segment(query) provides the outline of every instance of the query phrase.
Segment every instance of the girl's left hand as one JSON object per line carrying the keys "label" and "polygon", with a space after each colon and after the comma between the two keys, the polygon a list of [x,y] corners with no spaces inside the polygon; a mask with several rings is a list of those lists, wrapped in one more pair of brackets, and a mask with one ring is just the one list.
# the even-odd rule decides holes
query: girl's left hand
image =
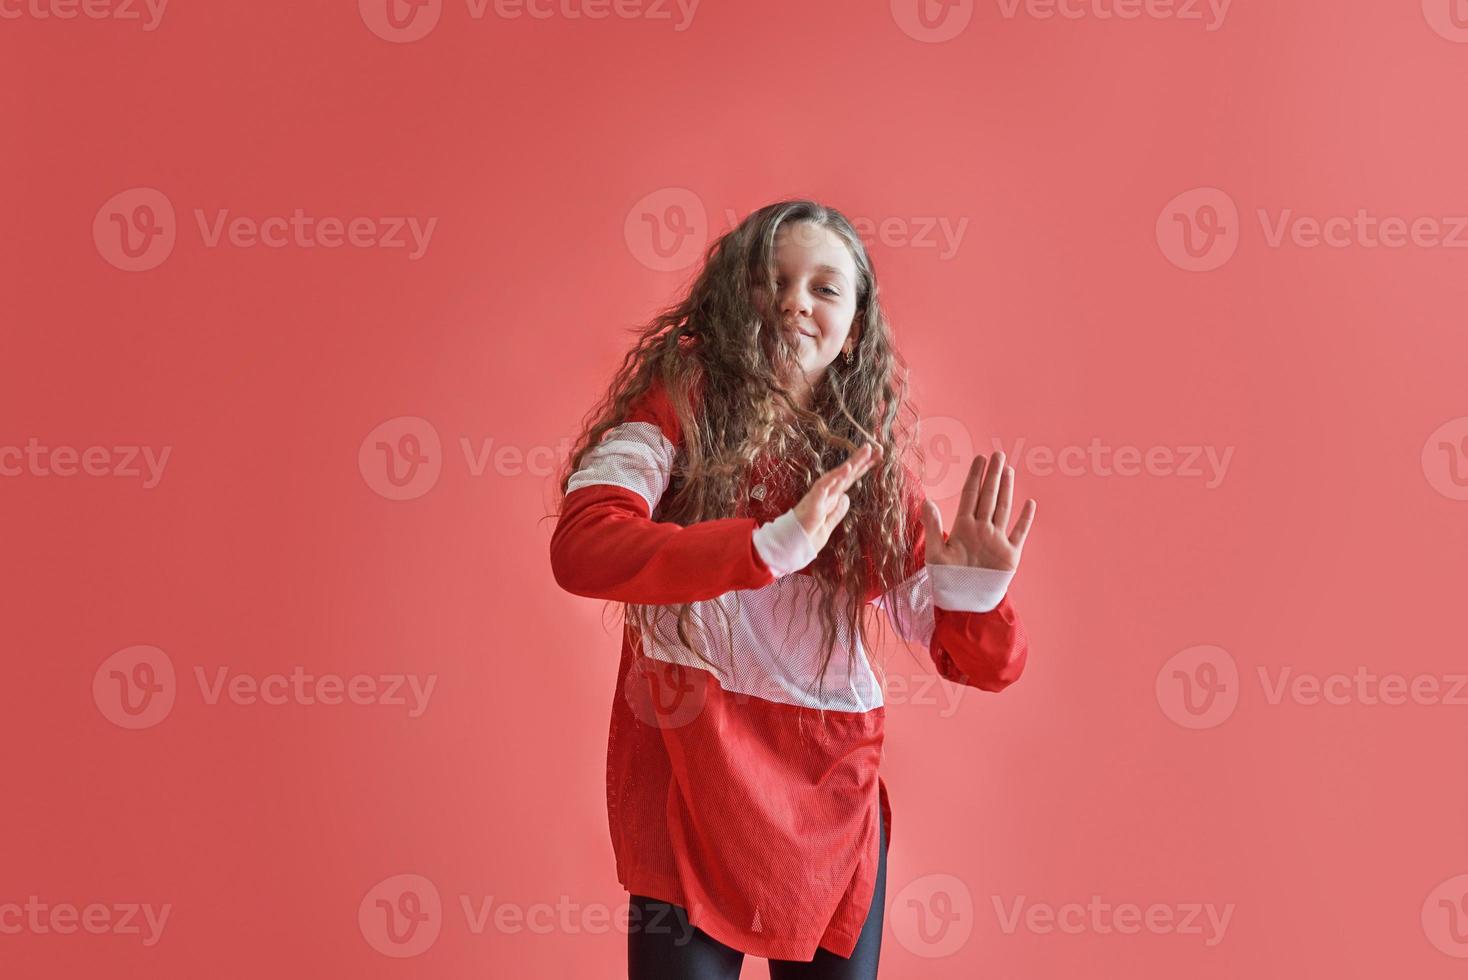
{"label": "girl's left hand", "polygon": [[1004,453],[998,451],[991,459],[979,454],[973,460],[960,497],[958,515],[952,532],[945,537],[940,509],[932,500],[924,499],[922,513],[925,530],[927,564],[964,565],[1010,571],[1016,570],[1037,509],[1035,499],[1027,499],[1013,530],[1007,532],[1013,492],[1014,468],[1004,466]]}

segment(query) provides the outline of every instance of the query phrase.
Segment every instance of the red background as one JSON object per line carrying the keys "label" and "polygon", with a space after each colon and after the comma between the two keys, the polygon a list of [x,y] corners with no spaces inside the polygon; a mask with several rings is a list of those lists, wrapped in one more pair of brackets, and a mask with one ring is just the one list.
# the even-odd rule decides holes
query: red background
{"label": "red background", "polygon": [[[1462,669],[1468,406],[1463,382],[1465,254],[1458,247],[1270,244],[1279,215],[1453,220],[1466,213],[1460,109],[1468,52],[1443,3],[1233,2],[1221,24],[1162,15],[1103,19],[1110,0],[1072,4],[1076,19],[970,0],[947,11],[948,41],[914,30],[915,4],[703,0],[688,23],[648,16],[508,17],[450,2],[419,40],[390,40],[352,2],[170,4],[154,30],[120,18],[58,20],[8,0],[0,30],[3,199],[0,422],[5,803],[0,808],[0,903],[171,907],[162,936],[41,932],[0,912],[0,974],[19,977],[622,976],[625,944],[604,809],[604,750],[618,639],[602,604],[558,591],[548,571],[550,474],[637,325],[678,294],[693,269],[661,267],[651,230],[690,257],[735,219],[774,199],[810,195],[861,219],[939,465],[927,475],[951,525],[957,488],[943,470],[993,446],[1233,448],[1221,482],[1159,466],[1128,478],[1089,461],[1067,476],[1021,455],[1017,490],[1041,505],[1013,594],[1033,638],[1027,674],[1003,694],[928,688],[932,664],[891,656],[915,684],[890,707],[885,774],[894,798],[884,977],[1459,976],[1467,796],[1457,751],[1468,704],[1270,701],[1280,672],[1451,677]],[[262,219],[299,210],[313,217],[438,220],[427,249],[207,244],[195,213]],[[384,704],[210,702],[195,671],[262,678],[299,667],[315,675],[436,675],[425,712]],[[1234,906],[1225,935],[1004,928],[998,908],[1089,902]],[[385,955],[360,921],[381,882],[403,873],[426,877],[443,900],[439,936],[412,959]],[[413,499],[391,500],[369,466],[375,427],[403,416],[423,419],[441,439],[436,480]],[[157,647],[175,671],[172,710],[144,728],[122,727],[99,670],[133,645]],[[174,249],[146,271],[119,269],[105,231],[133,188],[152,188],[173,207]],[[1169,202],[1196,187],[1220,191],[1239,213],[1220,230],[1233,255],[1209,272],[1179,268]],[[172,447],[162,477],[72,474],[2,453],[31,440],[50,448]],[[1183,725],[1169,658],[1207,644],[1238,700],[1226,717]],[[950,952],[912,940],[917,904],[940,888],[972,907]],[[471,906],[562,907],[552,928],[472,927]]]}

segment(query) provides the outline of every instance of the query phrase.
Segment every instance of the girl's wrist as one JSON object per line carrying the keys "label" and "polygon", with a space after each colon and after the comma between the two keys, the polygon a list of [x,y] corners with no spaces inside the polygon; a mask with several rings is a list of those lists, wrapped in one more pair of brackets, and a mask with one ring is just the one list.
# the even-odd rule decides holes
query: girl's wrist
{"label": "girl's wrist", "polygon": [[1003,570],[964,565],[926,563],[932,587],[934,605],[946,610],[977,612],[987,612],[997,607],[1004,597],[1015,574],[1015,570]]}
{"label": "girl's wrist", "polygon": [[816,550],[792,509],[786,511],[773,520],[757,527],[753,533],[754,545],[760,557],[777,577],[795,572],[809,564],[816,556]]}

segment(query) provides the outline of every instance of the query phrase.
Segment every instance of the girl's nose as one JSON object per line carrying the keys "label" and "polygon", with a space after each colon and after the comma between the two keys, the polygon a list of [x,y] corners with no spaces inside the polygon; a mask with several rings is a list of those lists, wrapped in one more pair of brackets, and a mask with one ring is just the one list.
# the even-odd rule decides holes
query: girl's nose
{"label": "girl's nose", "polygon": [[788,289],[782,298],[781,309],[783,313],[801,313],[809,316],[810,307],[800,291],[793,289]]}

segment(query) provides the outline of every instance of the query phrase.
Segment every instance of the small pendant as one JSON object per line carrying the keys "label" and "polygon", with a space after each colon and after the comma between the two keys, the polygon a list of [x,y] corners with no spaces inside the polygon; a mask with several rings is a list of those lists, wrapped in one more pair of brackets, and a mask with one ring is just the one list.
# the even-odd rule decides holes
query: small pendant
{"label": "small pendant", "polygon": [[766,485],[762,483],[753,487],[750,493],[751,497],[756,500],[763,500],[766,494]]}

